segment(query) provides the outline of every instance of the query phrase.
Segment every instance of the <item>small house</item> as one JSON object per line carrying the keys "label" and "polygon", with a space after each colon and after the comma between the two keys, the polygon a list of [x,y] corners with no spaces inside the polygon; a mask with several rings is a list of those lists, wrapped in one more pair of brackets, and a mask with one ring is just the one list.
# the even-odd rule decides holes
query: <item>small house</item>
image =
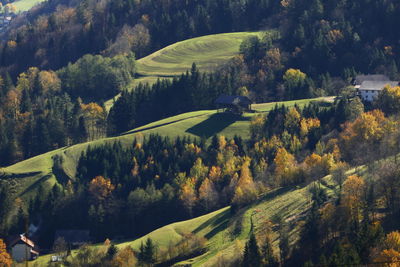
{"label": "small house", "polygon": [[11,255],[14,261],[19,262],[25,261],[28,260],[33,260],[37,258],[39,254],[38,249],[34,242],[26,237],[25,234],[22,234],[15,238],[11,241],[9,245],[11,249]]}
{"label": "small house", "polygon": [[358,90],[359,95],[363,101],[365,101],[372,102],[387,85],[392,86],[398,86],[400,82],[394,81],[363,81]]}
{"label": "small house", "polygon": [[244,96],[234,96],[222,95],[216,99],[215,103],[218,109],[223,109],[230,112],[238,114],[242,114],[243,112],[247,112],[251,111],[251,106],[252,102],[248,97]]}
{"label": "small house", "polygon": [[60,238],[64,239],[64,240],[70,248],[76,248],[85,244],[87,244],[91,242],[90,233],[90,231],[86,230],[57,230],[55,236],[55,241]]}

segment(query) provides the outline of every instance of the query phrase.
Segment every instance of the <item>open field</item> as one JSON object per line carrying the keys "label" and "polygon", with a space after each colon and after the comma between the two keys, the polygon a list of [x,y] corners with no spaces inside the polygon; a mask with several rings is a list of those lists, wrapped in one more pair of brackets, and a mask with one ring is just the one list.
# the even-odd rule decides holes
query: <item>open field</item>
{"label": "open field", "polygon": [[[241,42],[247,38],[254,35],[262,37],[263,32],[238,32],[236,33],[227,33],[204,36],[190,39],[172,44],[145,57],[137,60],[138,76],[129,86],[128,90],[135,88],[140,83],[147,83],[150,85],[154,84],[158,79],[170,79],[183,73],[190,69],[194,61],[201,72],[208,72],[212,71],[219,66],[227,62],[236,55],[238,55]],[[119,95],[105,102],[105,107],[109,110]]]}
{"label": "open field", "polygon": [[261,37],[262,33],[260,32],[239,32],[237,33],[230,33],[210,35],[186,40],[173,44],[158,51],[142,59],[138,60],[138,74],[146,76],[175,76],[180,74],[191,68],[192,63],[195,62],[198,68],[202,71],[211,71],[220,65],[225,63],[230,59],[239,53],[239,48],[242,41],[251,36],[257,35]]}
{"label": "open field", "polygon": [[242,116],[238,116],[225,113],[219,113],[215,110],[208,110],[191,112],[175,116],[152,123],[132,130],[127,133],[128,134],[134,133],[143,135],[154,134],[158,134],[171,137],[180,136],[184,135],[197,138],[202,137],[207,139],[215,135],[223,135],[230,138],[234,137],[236,135],[246,139],[250,138],[250,130],[249,128],[252,117],[258,114],[268,112],[276,106],[274,105],[283,105],[290,107],[295,105],[302,106],[314,101],[332,101],[334,98],[318,98],[314,99],[309,99],[281,102],[277,102],[258,104],[253,104],[252,107],[257,113],[247,113]]}
{"label": "open field", "polygon": [[37,4],[38,4],[44,1],[45,0],[18,0],[13,3],[17,10],[17,12],[22,12],[27,11]]}

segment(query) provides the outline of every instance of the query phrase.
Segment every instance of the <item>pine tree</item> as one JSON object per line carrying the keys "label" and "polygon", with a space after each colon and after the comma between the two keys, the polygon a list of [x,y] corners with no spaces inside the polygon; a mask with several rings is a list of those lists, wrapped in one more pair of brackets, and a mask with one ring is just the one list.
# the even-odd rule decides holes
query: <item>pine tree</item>
{"label": "pine tree", "polygon": [[262,248],[264,262],[264,266],[275,266],[277,265],[277,261],[274,255],[273,246],[271,241],[269,235],[267,235],[264,241]]}
{"label": "pine tree", "polygon": [[7,71],[4,78],[4,92],[6,95],[8,91],[9,93],[9,91],[14,89],[15,87],[11,77],[9,73]]}
{"label": "pine tree", "polygon": [[280,224],[279,235],[280,233],[279,240],[280,256],[281,264],[284,264],[285,261],[289,255],[290,251],[289,241],[288,230],[286,225],[285,224],[284,226],[282,221]]}
{"label": "pine tree", "polygon": [[138,260],[140,264],[144,264],[145,260],[144,262],[145,248],[143,242],[144,241],[142,241],[140,246],[138,256]]}
{"label": "pine tree", "polygon": [[243,256],[242,266],[245,267],[254,267],[261,266],[261,258],[258,245],[255,236],[253,232],[252,232],[250,236],[250,238],[246,244],[244,252],[244,258]]}
{"label": "pine tree", "polygon": [[32,105],[30,95],[28,89],[24,88],[22,92],[20,108],[20,111],[21,113],[30,112],[32,111]]}
{"label": "pine tree", "polygon": [[146,261],[149,265],[153,265],[156,261],[156,247],[152,240],[149,237],[146,242],[145,249],[145,257]]}
{"label": "pine tree", "polygon": [[112,260],[118,252],[118,248],[113,244],[111,244],[107,251],[107,256],[106,254],[107,259]]}

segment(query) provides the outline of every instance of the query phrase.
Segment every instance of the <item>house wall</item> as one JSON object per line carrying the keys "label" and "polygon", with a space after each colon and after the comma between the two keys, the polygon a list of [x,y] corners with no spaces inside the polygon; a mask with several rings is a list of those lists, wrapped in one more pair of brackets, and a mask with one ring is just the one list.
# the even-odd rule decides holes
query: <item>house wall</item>
{"label": "house wall", "polygon": [[30,250],[31,252],[31,247],[28,246],[24,244],[17,244],[13,247],[12,248],[11,253],[13,260],[19,262],[24,261],[26,260],[26,256],[28,256],[28,260],[30,260],[31,256]]}
{"label": "house wall", "polygon": [[365,101],[367,101],[371,102],[376,98],[378,97],[380,90],[359,90],[361,99]]}

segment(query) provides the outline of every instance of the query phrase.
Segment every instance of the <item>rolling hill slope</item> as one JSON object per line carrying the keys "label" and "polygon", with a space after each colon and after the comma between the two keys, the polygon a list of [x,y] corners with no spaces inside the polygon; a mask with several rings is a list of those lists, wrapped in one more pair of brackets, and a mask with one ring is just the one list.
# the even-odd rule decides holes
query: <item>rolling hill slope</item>
{"label": "rolling hill slope", "polygon": [[220,65],[226,62],[239,53],[239,48],[242,41],[251,36],[262,36],[263,32],[238,32],[236,33],[228,33],[211,35],[190,39],[173,44],[158,51],[142,59],[138,60],[138,73],[142,76],[156,76],[160,77],[169,76],[175,76],[180,74],[191,68],[192,63],[195,62],[198,68],[202,71],[211,71]]}
{"label": "rolling hill slope", "polygon": [[18,181],[14,189],[16,196],[29,199],[42,182],[46,182],[46,188],[51,188],[51,186],[58,182],[53,172],[53,157],[56,155],[63,157],[63,170],[67,176],[73,179],[75,177],[76,167],[81,153],[85,151],[88,146],[95,146],[107,143],[120,142],[124,145],[129,146],[136,138],[139,142],[146,136],[152,134],[157,134],[174,138],[178,136],[189,136],[193,138],[199,138],[204,137],[209,139],[214,135],[224,135],[230,138],[234,137],[235,135],[240,136],[244,139],[248,139],[250,134],[249,129],[251,118],[257,114],[267,112],[273,108],[276,104],[284,104],[287,106],[292,106],[296,104],[300,106],[304,105],[313,101],[331,101],[333,98],[319,98],[315,99],[310,99],[281,102],[277,102],[253,105],[253,109],[259,113],[246,113],[241,118],[230,114],[220,113],[215,110],[205,110],[186,113],[158,121],[132,130],[120,136],[109,138],[100,139],[95,141],[75,145],[63,148],[40,155],[18,163],[0,170],[0,178]]}
{"label": "rolling hill slope", "polygon": [[[191,264],[193,266],[213,266],[220,257],[231,258],[235,256],[238,244],[244,245],[247,240],[252,229],[251,225],[253,222],[253,230],[256,233],[263,231],[265,223],[270,220],[273,223],[272,228],[272,238],[275,254],[278,255],[279,251],[279,244],[278,221],[284,222],[288,227],[290,243],[298,241],[300,230],[311,206],[311,188],[317,185],[313,181],[311,184],[287,188],[282,188],[273,190],[261,196],[258,202],[250,206],[244,208],[235,213],[231,212],[230,207],[226,207],[208,214],[189,220],[175,223],[162,227],[142,237],[132,241],[117,242],[117,247],[121,249],[126,246],[130,246],[137,251],[143,241],[144,243],[149,237],[155,242],[160,250],[165,250],[171,245],[175,246],[182,240],[185,234],[192,233],[199,237],[203,237],[207,240],[206,245],[207,251],[203,254],[190,259],[177,263],[177,265]],[[337,185],[329,175],[321,180],[321,188],[325,189],[328,196],[329,200],[333,200],[337,197],[336,193]],[[36,263],[46,264],[49,260],[50,254],[39,258]],[[235,228],[238,222],[242,225],[240,233],[235,233]],[[352,174],[357,170],[353,169],[348,172],[348,176]]]}
{"label": "rolling hill slope", "polygon": [[[236,55],[238,55],[240,46],[243,40],[251,36],[257,36],[262,37],[264,32],[238,32],[236,33],[228,33],[209,35],[190,39],[175,43],[138,60],[137,59],[138,77],[131,84],[128,89],[132,89],[140,83],[154,84],[159,79],[170,79],[183,73],[190,69],[194,61],[201,72],[208,72],[212,71],[221,65],[227,62]],[[117,96],[105,103],[107,109],[110,109]]]}
{"label": "rolling hill slope", "polygon": [[[249,139],[249,128],[252,117],[258,114],[266,113],[272,109],[278,104],[283,104],[287,106],[304,105],[314,101],[323,102],[330,101],[334,98],[318,98],[292,101],[254,104],[253,108],[257,113],[246,113],[241,118],[230,114],[220,113],[215,110],[205,110],[186,113],[165,119],[131,130],[120,136],[107,138],[63,148],[40,155],[0,170],[0,178],[5,179],[14,184],[13,190],[16,197],[28,200],[35,195],[40,185],[48,190],[55,184],[59,182],[53,171],[53,157],[57,155],[63,157],[63,172],[74,180],[77,164],[80,156],[89,146],[95,146],[118,141],[127,146],[131,145],[135,138],[139,141],[151,134],[158,134],[172,138],[185,135],[197,138],[204,137],[209,139],[215,134],[231,137],[238,135],[245,139]],[[258,203],[238,214],[232,216],[228,207],[194,219],[169,225],[159,229],[140,239],[119,244],[119,248],[128,245],[137,248],[141,242],[151,236],[161,248],[169,245],[170,241],[178,243],[185,233],[192,233],[207,238],[208,252],[187,262],[199,266],[212,263],[217,259],[220,252],[229,257],[234,251],[235,246],[234,239],[247,240],[250,229],[250,218],[254,217],[255,229],[259,229],[265,219],[276,219],[277,214],[283,214],[285,220],[296,220],[304,215],[309,205],[310,194],[310,185],[300,188],[283,189],[267,193]],[[232,233],[235,222],[242,219],[243,230],[240,236],[233,237]],[[299,223],[295,223],[291,231],[291,239],[296,240]],[[332,191],[333,186],[331,181],[326,177],[326,188]],[[44,256],[38,260],[40,264],[48,262],[50,256]],[[255,210],[261,210],[263,215],[253,214]],[[277,235],[275,232],[274,237],[276,246]]]}

